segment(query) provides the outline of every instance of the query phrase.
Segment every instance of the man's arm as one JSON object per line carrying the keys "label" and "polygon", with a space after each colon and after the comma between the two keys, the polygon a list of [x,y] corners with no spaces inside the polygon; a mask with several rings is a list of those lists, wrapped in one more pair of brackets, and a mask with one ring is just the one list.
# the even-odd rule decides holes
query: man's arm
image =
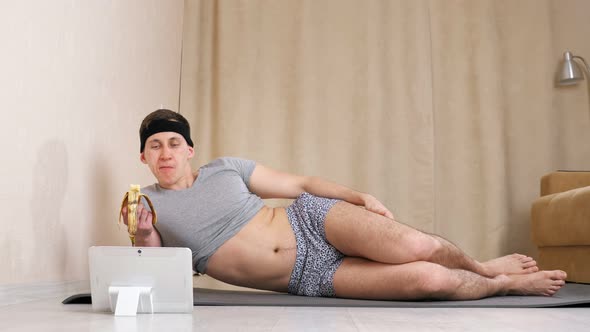
{"label": "man's arm", "polygon": [[257,164],[249,180],[249,190],[263,198],[295,198],[305,191],[312,195],[343,200],[356,205],[360,205],[371,211],[393,219],[392,213],[372,195],[354,190],[345,186],[328,181],[319,177],[311,176],[303,176],[291,174],[275,170],[259,164]]}
{"label": "man's arm", "polygon": [[136,234],[135,239],[135,245],[133,246],[140,247],[161,247],[162,245],[161,238],[158,232],[154,227],[153,230],[149,235],[138,236],[140,235]]}

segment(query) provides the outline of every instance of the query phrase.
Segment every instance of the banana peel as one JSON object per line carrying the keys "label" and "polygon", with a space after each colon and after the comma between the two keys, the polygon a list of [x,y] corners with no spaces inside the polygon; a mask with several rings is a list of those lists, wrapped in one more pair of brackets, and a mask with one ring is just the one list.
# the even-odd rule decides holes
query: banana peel
{"label": "banana peel", "polygon": [[142,197],[146,200],[149,206],[152,213],[152,223],[154,226],[157,222],[157,215],[151,201],[147,195],[141,193],[140,189],[140,185],[131,184],[128,192],[124,195],[119,215],[119,227],[123,221],[123,208],[127,206],[128,231],[129,235],[132,245],[135,245],[135,236],[137,231],[138,221],[137,211],[137,207],[140,202]]}

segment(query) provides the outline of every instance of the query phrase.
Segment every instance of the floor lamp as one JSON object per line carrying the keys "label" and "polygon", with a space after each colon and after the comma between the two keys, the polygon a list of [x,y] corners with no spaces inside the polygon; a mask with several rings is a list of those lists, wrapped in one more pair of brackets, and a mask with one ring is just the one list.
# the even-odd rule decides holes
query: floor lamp
{"label": "floor lamp", "polygon": [[[585,73],[587,80],[590,76],[590,68],[584,58],[580,56],[574,55],[569,51],[566,51],[563,56],[560,69],[558,73],[558,78],[557,85],[562,86],[574,85],[583,80]],[[590,84],[587,84],[589,99],[590,97]],[[580,61],[584,66],[580,69]]]}

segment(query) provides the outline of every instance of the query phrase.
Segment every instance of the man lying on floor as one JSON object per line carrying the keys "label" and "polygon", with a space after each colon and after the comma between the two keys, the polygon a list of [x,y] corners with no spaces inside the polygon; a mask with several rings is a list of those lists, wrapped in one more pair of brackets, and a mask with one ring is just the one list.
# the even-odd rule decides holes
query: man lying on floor
{"label": "man lying on floor", "polygon": [[[141,161],[148,165],[158,182],[143,190],[152,200],[159,219],[156,229],[152,224],[152,213],[142,205],[137,208],[138,228],[135,239],[136,246],[160,246],[187,247],[192,250],[194,270],[230,284],[302,295],[364,299],[415,300],[421,299],[466,300],[508,294],[552,296],[565,284],[566,273],[562,271],[540,271],[531,257],[515,254],[483,262],[475,261],[444,238],[416,230],[395,220],[391,212],[374,197],[316,177],[299,176],[276,171],[253,161],[235,158],[220,158],[193,171],[189,163],[194,154],[189,125],[183,116],[169,110],[157,110],[146,117],[140,127]],[[287,208],[272,208],[264,205],[263,198],[296,198]],[[126,222],[126,209],[122,214]]]}

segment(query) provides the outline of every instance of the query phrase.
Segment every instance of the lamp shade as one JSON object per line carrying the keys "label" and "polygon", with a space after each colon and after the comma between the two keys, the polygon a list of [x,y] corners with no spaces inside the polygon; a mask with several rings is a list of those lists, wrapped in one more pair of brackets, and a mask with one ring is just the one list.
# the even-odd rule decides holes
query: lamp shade
{"label": "lamp shade", "polygon": [[583,79],[583,75],[581,70],[578,64],[574,61],[573,56],[569,51],[564,52],[564,56],[560,70],[558,74],[558,85],[570,85],[575,84]]}

